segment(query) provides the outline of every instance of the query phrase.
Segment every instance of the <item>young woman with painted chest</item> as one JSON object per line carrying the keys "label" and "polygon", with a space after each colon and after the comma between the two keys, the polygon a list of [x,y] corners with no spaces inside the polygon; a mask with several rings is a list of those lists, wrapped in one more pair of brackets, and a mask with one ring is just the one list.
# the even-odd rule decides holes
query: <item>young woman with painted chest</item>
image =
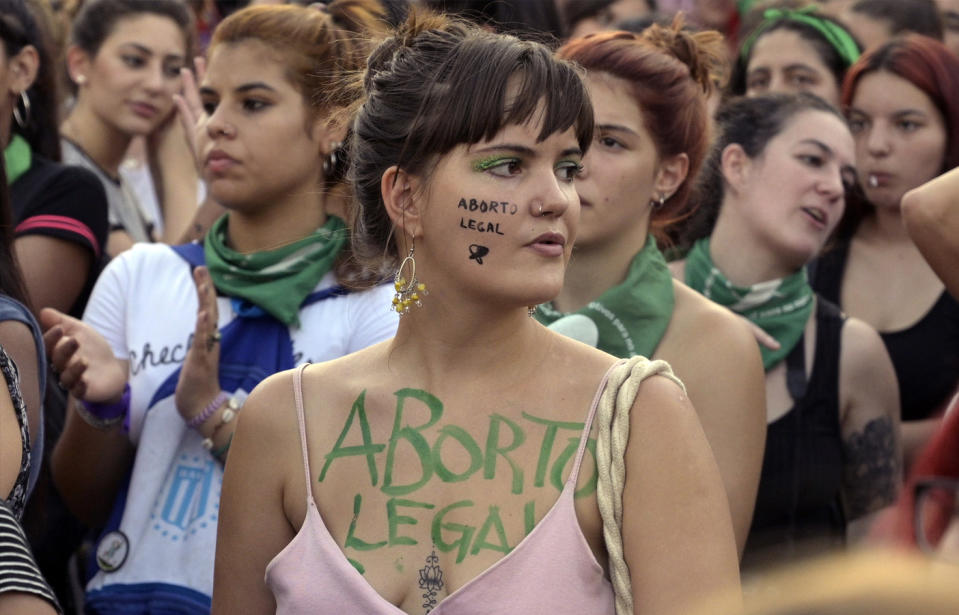
{"label": "young woman with painted chest", "polygon": [[[529,317],[529,307],[553,298],[560,290],[580,214],[574,179],[592,134],[592,112],[585,88],[573,66],[553,58],[547,48],[429,16],[417,16],[372,53],[364,80],[367,97],[354,123],[353,173],[359,206],[353,243],[360,252],[394,261],[400,324],[394,339],[345,358],[267,379],[247,400],[225,475],[218,539],[213,612],[474,613],[501,612],[614,613],[614,592],[605,576],[608,552],[618,564],[609,570],[618,589],[626,574],[633,585],[617,612],[666,613],[692,599],[683,580],[695,575],[701,592],[737,582],[736,549],[719,474],[694,410],[678,386],[664,376],[643,381],[627,419],[630,431],[621,504],[621,548],[604,546],[596,473],[592,450],[602,455],[603,441],[588,444],[590,403],[616,358],[552,332]],[[468,222],[498,225],[499,233],[477,232]]]}

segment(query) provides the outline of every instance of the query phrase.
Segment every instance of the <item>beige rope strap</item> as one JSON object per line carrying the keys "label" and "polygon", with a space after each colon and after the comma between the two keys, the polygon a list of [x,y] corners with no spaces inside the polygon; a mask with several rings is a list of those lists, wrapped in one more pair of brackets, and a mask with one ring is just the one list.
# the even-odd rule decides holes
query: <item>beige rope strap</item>
{"label": "beige rope strap", "polygon": [[622,498],[626,472],[624,456],[629,437],[629,414],[642,381],[650,376],[661,375],[671,379],[685,391],[683,384],[673,373],[667,362],[660,360],[651,361],[640,355],[616,365],[611,371],[598,407],[597,461],[598,471],[597,500],[603,523],[604,537],[608,553],[610,574],[615,595],[616,615],[632,615],[633,609],[629,570],[624,557],[622,535],[623,503]]}

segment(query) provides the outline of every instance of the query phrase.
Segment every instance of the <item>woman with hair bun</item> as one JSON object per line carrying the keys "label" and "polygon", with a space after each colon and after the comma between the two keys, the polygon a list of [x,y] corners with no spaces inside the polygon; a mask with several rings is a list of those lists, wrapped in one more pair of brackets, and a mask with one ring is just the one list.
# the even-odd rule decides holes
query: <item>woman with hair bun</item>
{"label": "woman with hair bun", "polygon": [[[228,211],[199,242],[175,247],[141,243],[114,259],[103,272],[81,322],[53,310],[42,311],[50,357],[71,397],[66,426],[53,455],[53,477],[69,508],[91,527],[104,528],[95,545],[95,568],[89,571],[85,608],[87,613],[114,613],[120,610],[191,614],[209,612],[223,464],[232,462],[231,441],[244,398],[262,378],[300,363],[336,358],[391,336],[397,319],[387,308],[391,291],[377,275],[356,271],[343,218],[333,214],[330,191],[340,190],[345,152],[340,145],[346,132],[342,117],[355,97],[340,86],[362,67],[372,35],[384,29],[382,6],[371,0],[337,0],[319,9],[294,6],[262,6],[238,11],[220,23],[211,43],[208,69],[199,89],[204,111],[197,128],[197,146],[209,192]],[[258,461],[269,467],[278,451]]]}
{"label": "woman with hair bun", "polygon": [[352,355],[267,379],[247,400],[225,477],[219,523],[214,613],[568,613],[677,613],[700,593],[739,583],[735,542],[721,478],[694,410],[665,363],[638,357],[625,362],[544,328],[531,317],[531,306],[553,299],[561,288],[580,216],[575,184],[582,156],[592,142],[593,112],[578,69],[543,46],[437,17],[414,15],[411,21],[372,51],[364,78],[365,99],[354,122],[353,175],[358,203],[353,246],[377,265],[386,256],[396,272],[394,306],[402,314],[395,338]]}
{"label": "woman with hair bun", "polygon": [[666,240],[671,224],[688,216],[689,178],[698,172],[710,139],[706,100],[713,87],[711,76],[722,61],[722,40],[717,33],[694,33],[683,30],[678,20],[670,27],[652,26],[640,35],[623,32],[597,34],[571,41],[559,50],[559,55],[584,66],[595,115],[595,137],[576,183],[582,210],[578,237],[559,297],[538,307],[536,318],[553,329],[619,357],[640,355],[667,360],[684,383],[701,421],[722,473],[740,550],[744,545],[758,482],[765,432],[762,368],[752,336],[739,319],[672,278],[656,240]]}

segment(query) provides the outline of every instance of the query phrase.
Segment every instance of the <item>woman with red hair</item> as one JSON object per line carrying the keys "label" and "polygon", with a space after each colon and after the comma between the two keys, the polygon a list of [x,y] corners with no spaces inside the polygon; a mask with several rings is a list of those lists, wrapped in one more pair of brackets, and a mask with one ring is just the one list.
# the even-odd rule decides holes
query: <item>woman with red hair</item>
{"label": "woman with red hair", "polygon": [[656,242],[666,240],[670,224],[687,217],[688,178],[696,175],[709,144],[709,119],[706,100],[723,65],[722,39],[716,32],[689,33],[678,20],[669,28],[655,25],[639,35],[623,32],[597,34],[568,42],[558,54],[585,67],[595,118],[594,144],[584,157],[584,169],[575,182],[582,206],[579,232],[560,296],[538,307],[536,317],[553,329],[619,357],[641,355],[668,361],[685,383],[722,473],[740,552],[744,546],[753,510],[765,437],[763,372],[754,340],[747,328],[732,315],[673,279]]}
{"label": "woman with red hair", "polygon": [[956,388],[959,377],[959,306],[910,238],[903,223],[901,203],[906,192],[959,165],[959,60],[941,42],[918,35],[907,35],[868,52],[848,72],[841,97],[856,141],[858,175],[864,198],[851,202],[839,231],[840,240],[835,249],[823,255],[814,268],[812,278],[814,288],[825,297],[841,306],[846,313],[864,320],[879,331],[894,363],[899,384],[903,424],[903,446],[907,464],[933,434],[944,406]]}

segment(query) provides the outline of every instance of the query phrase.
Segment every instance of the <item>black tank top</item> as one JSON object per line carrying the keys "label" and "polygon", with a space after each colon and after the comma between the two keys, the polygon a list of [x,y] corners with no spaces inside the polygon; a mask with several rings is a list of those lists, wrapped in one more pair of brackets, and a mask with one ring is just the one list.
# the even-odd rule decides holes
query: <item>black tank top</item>
{"label": "black tank top", "polygon": [[770,559],[780,561],[822,551],[843,544],[846,522],[841,503],[843,454],[839,415],[839,363],[843,317],[839,308],[818,297],[816,315],[816,338],[812,371],[807,380],[805,369],[805,343],[802,337],[786,358],[788,390],[795,404],[786,414],[768,425],[764,458],[754,514],[743,558],[743,568],[758,567]]}
{"label": "black tank top", "polygon": [[[932,307],[919,321],[906,329],[880,334],[892,361],[898,379],[902,421],[920,420],[938,415],[955,390],[959,381],[959,304],[946,290]],[[844,241],[818,259],[810,268],[810,281],[815,291],[839,306],[842,282],[849,252],[849,242]]]}

